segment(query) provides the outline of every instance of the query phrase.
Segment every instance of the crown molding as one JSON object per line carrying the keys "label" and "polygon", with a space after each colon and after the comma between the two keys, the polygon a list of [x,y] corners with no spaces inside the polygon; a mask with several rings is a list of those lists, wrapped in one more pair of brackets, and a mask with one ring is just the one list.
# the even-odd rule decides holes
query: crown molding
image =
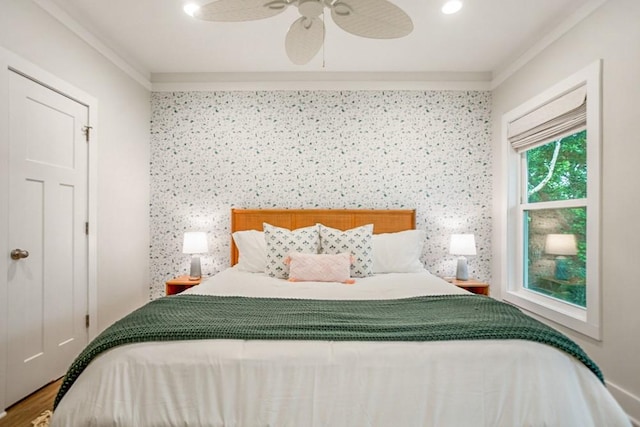
{"label": "crown molding", "polygon": [[380,73],[368,72],[364,73],[352,72],[295,72],[279,73],[164,73],[152,75],[152,90],[157,92],[178,91],[241,91],[264,90],[460,90],[483,91],[490,89],[490,73]]}
{"label": "crown molding", "polygon": [[339,90],[350,91],[387,90],[421,91],[436,90],[467,91],[490,91],[490,82],[427,82],[413,81],[409,82],[355,81],[336,81],[282,82],[263,82],[218,82],[196,83],[153,83],[151,91],[156,92],[179,92],[202,91],[278,91],[293,90],[316,91],[335,91]]}
{"label": "crown molding", "polygon": [[580,8],[553,30],[518,57],[502,67],[498,67],[493,73],[493,78],[490,85],[490,91],[499,86],[553,43],[558,40],[609,0],[592,0]]}
{"label": "crown molding", "polygon": [[150,81],[149,74],[140,72],[109,47],[100,40],[91,32],[84,27],[75,19],[51,0],[33,0],[36,4],[56,19],[66,27],[125,73],[150,91],[152,86]]}

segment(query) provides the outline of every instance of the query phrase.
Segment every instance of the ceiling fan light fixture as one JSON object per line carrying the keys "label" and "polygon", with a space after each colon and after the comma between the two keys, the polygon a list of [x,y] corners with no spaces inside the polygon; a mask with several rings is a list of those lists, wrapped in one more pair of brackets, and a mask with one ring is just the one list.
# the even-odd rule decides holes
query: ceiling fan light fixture
{"label": "ceiling fan light fixture", "polygon": [[443,14],[452,14],[456,13],[461,10],[463,4],[461,0],[449,0],[443,5],[441,10]]}
{"label": "ceiling fan light fixture", "polygon": [[339,2],[333,6],[333,12],[340,16],[345,16],[349,15],[352,11],[351,7],[345,3]]}
{"label": "ceiling fan light fixture", "polygon": [[285,0],[276,0],[265,4],[264,6],[271,9],[276,10],[281,10],[287,7],[289,3]]}
{"label": "ceiling fan light fixture", "polygon": [[192,17],[194,17],[195,13],[200,9],[200,5],[193,3],[188,3],[183,6],[183,9],[186,14]]}
{"label": "ceiling fan light fixture", "polygon": [[202,5],[191,13],[185,7],[185,11],[197,19],[218,22],[235,22],[250,21],[267,18],[280,14],[290,6],[296,7],[301,16],[291,25],[285,39],[285,52],[293,64],[302,65],[309,63],[317,54],[323,46],[325,37],[324,8],[330,8],[332,21],[341,29],[356,36],[375,39],[392,39],[406,36],[414,30],[411,18],[401,9],[389,0],[215,0]]}
{"label": "ceiling fan light fixture", "polygon": [[298,7],[299,13],[303,16],[308,18],[312,18],[318,16],[323,13],[324,6],[322,2],[318,0],[299,0]]}

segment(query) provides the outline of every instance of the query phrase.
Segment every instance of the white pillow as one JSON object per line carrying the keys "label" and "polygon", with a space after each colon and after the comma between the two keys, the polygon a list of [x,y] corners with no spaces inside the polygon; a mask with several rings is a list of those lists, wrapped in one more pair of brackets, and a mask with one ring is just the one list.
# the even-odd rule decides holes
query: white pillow
{"label": "white pillow", "polygon": [[373,224],[370,224],[343,231],[318,224],[320,232],[321,253],[328,254],[350,253],[354,257],[354,261],[351,267],[351,277],[367,277],[373,274],[372,236],[373,230]]}
{"label": "white pillow", "polygon": [[424,271],[424,266],[420,260],[424,244],[426,237],[426,233],[422,230],[409,230],[400,232],[377,234],[373,236],[373,273],[412,273]]}
{"label": "white pillow", "polygon": [[318,229],[318,225],[297,229],[292,231],[284,228],[274,226],[267,223],[263,223],[264,237],[266,245],[266,264],[265,271],[269,276],[284,279],[288,279],[289,267],[284,261],[286,257],[293,252],[318,254],[320,245]]}
{"label": "white pillow", "polygon": [[266,265],[266,244],[263,232],[255,230],[248,230],[244,231],[237,231],[232,234],[234,241],[239,252],[239,257],[237,267],[239,270],[249,272],[264,272]]}

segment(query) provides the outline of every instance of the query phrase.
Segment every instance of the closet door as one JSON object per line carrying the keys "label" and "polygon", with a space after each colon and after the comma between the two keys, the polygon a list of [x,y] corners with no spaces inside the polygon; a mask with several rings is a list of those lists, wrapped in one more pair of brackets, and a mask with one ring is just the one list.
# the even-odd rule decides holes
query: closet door
{"label": "closet door", "polygon": [[8,302],[8,336],[7,405],[14,403],[51,381],[60,377],[87,343],[88,336],[85,318],[88,312],[88,248],[85,228],[88,212],[88,151],[86,137],[88,114],[88,107],[15,72],[9,72],[9,239]]}

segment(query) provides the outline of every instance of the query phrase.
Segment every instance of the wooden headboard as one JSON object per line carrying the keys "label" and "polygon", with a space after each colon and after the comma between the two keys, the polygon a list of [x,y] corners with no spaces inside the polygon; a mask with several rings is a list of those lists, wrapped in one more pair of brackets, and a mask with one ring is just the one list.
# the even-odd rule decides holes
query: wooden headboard
{"label": "wooden headboard", "polygon": [[[231,209],[231,232],[246,230],[262,230],[264,222],[280,227],[287,228],[291,230],[320,223],[329,227],[344,230],[367,224],[374,224],[374,234],[387,233],[415,229],[415,210],[376,210],[354,209],[340,210],[334,209]],[[232,238],[231,240],[231,266],[235,265],[238,261],[238,251]]]}

